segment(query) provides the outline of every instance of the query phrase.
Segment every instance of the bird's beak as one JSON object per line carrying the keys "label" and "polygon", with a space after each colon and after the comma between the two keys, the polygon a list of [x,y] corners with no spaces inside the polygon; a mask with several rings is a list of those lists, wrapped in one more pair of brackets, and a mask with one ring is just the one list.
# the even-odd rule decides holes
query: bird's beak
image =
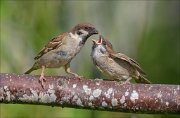
{"label": "bird's beak", "polygon": [[102,44],[103,39],[101,35],[99,37],[98,44]]}
{"label": "bird's beak", "polygon": [[93,28],[90,32],[90,34],[98,34],[99,33],[97,29],[96,31],[96,28]]}
{"label": "bird's beak", "polygon": [[92,39],[93,42],[97,45],[98,45],[102,44],[102,40],[101,37],[98,41],[94,39]]}
{"label": "bird's beak", "polygon": [[93,43],[96,44],[97,44],[97,41],[94,39],[92,39]]}
{"label": "bird's beak", "polygon": [[92,39],[93,43],[97,45],[99,44],[99,41],[98,41],[94,39]]}

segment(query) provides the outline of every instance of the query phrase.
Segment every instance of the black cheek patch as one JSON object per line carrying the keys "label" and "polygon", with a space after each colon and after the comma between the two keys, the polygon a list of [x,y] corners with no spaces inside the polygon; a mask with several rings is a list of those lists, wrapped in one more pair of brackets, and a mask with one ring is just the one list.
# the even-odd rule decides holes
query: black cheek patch
{"label": "black cheek patch", "polygon": [[57,54],[61,56],[66,56],[68,54],[64,51],[58,51]]}
{"label": "black cheek patch", "polygon": [[79,42],[79,46],[80,46],[84,45],[87,39],[88,38],[83,38],[82,41]]}

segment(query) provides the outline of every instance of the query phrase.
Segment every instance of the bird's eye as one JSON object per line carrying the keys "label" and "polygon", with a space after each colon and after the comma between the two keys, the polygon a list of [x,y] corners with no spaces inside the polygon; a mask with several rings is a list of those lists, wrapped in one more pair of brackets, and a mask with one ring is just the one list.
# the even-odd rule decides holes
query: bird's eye
{"label": "bird's eye", "polygon": [[78,31],[77,34],[79,35],[84,34],[80,31]]}

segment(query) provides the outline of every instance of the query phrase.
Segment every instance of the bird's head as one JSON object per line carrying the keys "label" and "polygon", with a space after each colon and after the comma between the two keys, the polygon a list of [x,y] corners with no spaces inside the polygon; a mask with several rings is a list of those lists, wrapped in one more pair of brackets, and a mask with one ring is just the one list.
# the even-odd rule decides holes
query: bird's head
{"label": "bird's head", "polygon": [[107,53],[105,52],[109,53],[113,53],[114,51],[113,52],[113,47],[111,43],[106,39],[100,35],[98,40],[91,40],[93,41],[93,45],[92,50],[96,50],[101,52],[102,53]]}
{"label": "bird's head", "polygon": [[76,25],[71,31],[71,32],[74,36],[75,37],[81,38],[83,43],[85,43],[87,39],[91,36],[95,34],[98,34],[98,30],[91,24],[87,23],[83,23]]}

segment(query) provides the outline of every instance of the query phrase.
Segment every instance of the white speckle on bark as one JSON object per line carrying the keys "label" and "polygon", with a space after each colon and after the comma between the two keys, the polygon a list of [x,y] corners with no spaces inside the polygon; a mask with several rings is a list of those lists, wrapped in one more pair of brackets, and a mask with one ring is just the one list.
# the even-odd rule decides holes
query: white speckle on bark
{"label": "white speckle on bark", "polygon": [[100,83],[98,82],[96,82],[96,85],[100,85]]}
{"label": "white speckle on bark", "polygon": [[76,88],[77,84],[73,84],[73,88]]}
{"label": "white speckle on bark", "polygon": [[103,90],[97,89],[93,91],[93,96],[95,97],[99,97],[101,95],[101,91]]}
{"label": "white speckle on bark", "polygon": [[0,88],[0,100],[3,100],[4,99],[3,92],[4,92],[3,88]]}
{"label": "white speckle on bark", "polygon": [[53,85],[49,85],[49,89],[54,89],[54,85],[52,84]]}
{"label": "white speckle on bark", "polygon": [[102,107],[107,107],[107,104],[104,100],[102,103]]}
{"label": "white speckle on bark", "polygon": [[134,104],[136,99],[137,100],[139,97],[139,95],[134,89],[132,93],[131,94],[130,99]]}
{"label": "white speckle on bark", "polygon": [[89,106],[91,107],[92,106],[92,102],[89,102],[88,105]]}
{"label": "white speckle on bark", "polygon": [[38,101],[40,95],[40,99],[42,97],[42,93],[41,92],[38,96],[38,94],[35,90],[31,89],[30,88],[31,94],[29,97],[27,94],[22,95],[24,96],[19,98],[19,99],[23,101],[32,101],[33,102]]}
{"label": "white speckle on bark", "polygon": [[55,94],[54,86],[52,85],[50,85],[48,90],[49,96],[50,94],[49,98],[49,102],[55,102],[56,98],[57,98]]}
{"label": "white speckle on bark", "polygon": [[113,91],[112,87],[111,89],[110,87],[107,92],[107,94],[111,94]]}
{"label": "white speckle on bark", "polygon": [[73,90],[72,93],[73,97],[75,94],[75,92]]}
{"label": "white speckle on bark", "polygon": [[77,94],[76,96],[75,94],[72,100],[73,101],[75,102],[78,98]]}
{"label": "white speckle on bark", "polygon": [[78,100],[76,102],[77,105],[82,106],[83,106],[82,102],[80,98],[78,98]]}
{"label": "white speckle on bark", "polygon": [[6,99],[8,101],[12,100],[11,99],[11,95],[9,90],[7,86],[5,86],[3,87],[6,94],[5,100]]}
{"label": "white speckle on bark", "polygon": [[89,89],[87,85],[83,85],[83,88],[86,94],[89,95],[91,94],[91,91],[90,87]]}
{"label": "white speckle on bark", "polygon": [[129,92],[127,90],[125,93],[125,96],[128,96],[129,94]]}
{"label": "white speckle on bark", "polygon": [[8,90],[8,87],[6,86],[3,87],[5,88],[3,89]]}
{"label": "white speckle on bark", "polygon": [[37,101],[39,97],[37,92],[35,90],[31,89],[30,90],[32,94],[31,96],[32,100],[33,101]]}
{"label": "white speckle on bark", "polygon": [[125,96],[123,95],[120,100],[120,102],[122,105],[125,101]]}
{"label": "white speckle on bark", "polygon": [[105,96],[108,98],[110,98],[110,95],[113,91],[112,87],[111,89],[110,87],[106,93],[105,91]]}
{"label": "white speckle on bark", "polygon": [[177,95],[177,93],[176,89],[172,89],[174,90],[174,95]]}
{"label": "white speckle on bark", "polygon": [[170,105],[169,104],[169,102],[166,102],[166,106]]}
{"label": "white speckle on bark", "polygon": [[91,95],[90,97],[89,97],[90,102],[91,101],[95,98]]}
{"label": "white speckle on bark", "polygon": [[161,98],[162,96],[161,92],[160,91],[157,95],[158,98]]}
{"label": "white speckle on bark", "polygon": [[40,100],[38,101],[45,103],[50,103],[50,99],[48,98],[50,98],[48,94],[40,93],[39,96]]}
{"label": "white speckle on bark", "polygon": [[7,97],[6,95],[6,100],[9,101],[11,100],[10,93],[10,91],[7,91],[6,93]]}
{"label": "white speckle on bark", "polygon": [[110,98],[110,95],[105,93],[106,97],[109,98]]}
{"label": "white speckle on bark", "polygon": [[55,93],[54,86],[53,85],[49,85],[49,88],[47,92],[51,94]]}
{"label": "white speckle on bark", "polygon": [[68,100],[67,99],[65,96],[61,98],[61,102],[62,100],[63,102]]}
{"label": "white speckle on bark", "polygon": [[118,104],[118,102],[116,98],[114,98],[111,100],[112,106],[117,106]]}
{"label": "white speckle on bark", "polygon": [[54,86],[53,85],[49,85],[49,88],[47,92],[41,92],[38,94],[36,90],[30,89],[31,93],[31,95],[29,96],[26,94],[23,95],[23,97],[19,98],[20,100],[25,101],[33,101],[31,102],[37,101],[35,102],[39,101],[43,103],[50,103],[55,102],[56,98],[57,98],[55,94]]}

